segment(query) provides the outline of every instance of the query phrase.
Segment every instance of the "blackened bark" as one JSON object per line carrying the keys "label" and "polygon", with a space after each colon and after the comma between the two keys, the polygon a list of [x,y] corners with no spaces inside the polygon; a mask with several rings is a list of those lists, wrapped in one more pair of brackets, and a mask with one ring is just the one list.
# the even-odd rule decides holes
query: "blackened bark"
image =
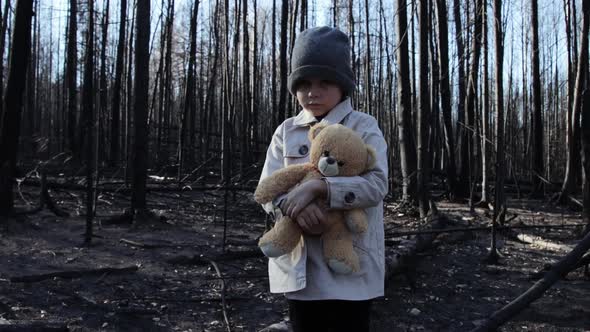
{"label": "blackened bark", "polygon": [[280,48],[279,52],[280,64],[280,84],[279,95],[278,114],[277,123],[280,124],[286,119],[287,99],[288,92],[287,89],[288,68],[287,49],[287,41],[288,19],[288,1],[282,1],[281,14]]}
{"label": "blackened bark", "polygon": [[67,116],[68,120],[67,124],[68,132],[68,146],[74,155],[78,155],[78,143],[76,139],[77,109],[77,91],[76,87],[77,75],[77,0],[70,0],[68,31],[67,56],[66,76],[68,95],[68,107]]}
{"label": "blackened bark", "polygon": [[543,152],[544,154],[543,133],[542,102],[541,95],[541,84],[539,58],[538,16],[538,0],[531,0],[532,50],[531,54],[532,66],[533,112],[532,122],[533,126],[532,131],[533,138],[532,147],[533,160],[532,161],[533,176],[532,180],[533,186],[533,197],[541,199],[544,195],[544,187],[540,177],[545,176],[544,171],[544,167]]}
{"label": "blackened bark", "polygon": [[399,115],[398,126],[401,168],[403,179],[403,200],[409,202],[415,203],[416,197],[416,172],[417,162],[416,149],[412,124],[412,108],[409,65],[408,44],[407,5],[406,0],[399,0],[397,11],[398,12],[397,29],[398,42],[397,59],[399,67],[399,81],[397,85],[397,90],[399,106]]}
{"label": "blackened bark", "polygon": [[134,138],[133,161],[133,177],[132,186],[133,190],[132,201],[132,207],[134,211],[142,210],[146,210],[146,190],[148,143],[147,119],[148,101],[149,75],[149,49],[150,27],[150,1],[138,1],[136,9],[136,21],[135,62],[134,82],[135,80],[134,99]]}
{"label": "blackened bark", "polygon": [[91,243],[93,230],[92,226],[94,210],[93,180],[94,164],[93,160],[95,156],[94,151],[95,112],[94,107],[94,25],[94,0],[89,0],[88,5],[88,25],[86,38],[86,42],[84,66],[84,74],[82,94],[82,119],[81,124],[83,129],[81,136],[85,144],[81,145],[85,153],[86,171],[86,231],[84,235],[86,245]]}
{"label": "blackened bark", "polygon": [[121,0],[119,20],[119,31],[115,70],[115,76],[113,88],[113,96],[111,108],[111,129],[110,152],[110,161],[112,165],[116,165],[120,158],[120,143],[121,139],[120,134],[120,109],[121,101],[122,79],[124,67],[125,40],[125,36],[127,13],[127,0]]}
{"label": "blackened bark", "polygon": [[23,92],[25,88],[25,79],[31,51],[31,25],[33,13],[33,0],[18,0],[16,8],[13,37],[11,47],[9,70],[6,91],[3,99],[4,105],[3,111],[0,115],[0,157],[0,215],[12,215],[14,211],[13,189],[16,166],[16,161],[18,154],[18,144],[20,133],[20,126],[23,102]]}
{"label": "blackened bark", "polygon": [[419,63],[420,67],[419,80],[419,106],[417,116],[417,121],[418,129],[417,136],[418,140],[417,145],[417,182],[420,217],[424,219],[427,215],[429,207],[428,202],[429,196],[427,180],[429,165],[428,132],[428,124],[427,120],[430,115],[430,103],[428,89],[429,85],[428,78],[428,52],[428,25],[429,20],[428,7],[428,0],[420,0],[419,7],[419,50],[420,54]]}
{"label": "blackened bark", "polygon": [[438,26],[439,44],[438,42],[439,54],[439,60],[440,74],[439,79],[441,99],[441,105],[443,117],[445,148],[446,158],[446,166],[447,182],[450,198],[452,199],[457,195],[455,153],[455,146],[453,133],[452,120],[451,94],[450,83],[450,76],[448,50],[448,44],[447,7],[446,0],[437,0]]}

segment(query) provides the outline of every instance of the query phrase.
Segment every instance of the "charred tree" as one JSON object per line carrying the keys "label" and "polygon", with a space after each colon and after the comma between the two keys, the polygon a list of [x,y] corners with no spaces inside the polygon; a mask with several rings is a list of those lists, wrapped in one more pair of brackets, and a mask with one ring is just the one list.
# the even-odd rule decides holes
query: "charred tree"
{"label": "charred tree", "polygon": [[82,92],[82,119],[81,123],[83,130],[81,133],[85,139],[79,141],[85,143],[80,145],[85,153],[86,173],[86,231],[84,235],[84,242],[90,245],[93,234],[94,196],[93,186],[94,160],[95,155],[94,150],[95,117],[94,100],[94,0],[88,0],[88,24],[86,38],[83,85]]}
{"label": "charred tree", "polygon": [[504,47],[503,43],[502,18],[502,0],[494,0],[494,19],[495,61],[495,86],[496,120],[495,124],[496,128],[496,142],[495,140],[496,153],[495,172],[496,170],[495,193],[491,237],[491,246],[487,261],[491,263],[496,263],[499,257],[496,245],[496,240],[497,226],[504,224],[504,220],[506,213],[506,205],[504,191],[505,155],[504,138],[504,119],[503,84],[503,55]]}
{"label": "charred tree", "polygon": [[136,8],[136,38],[135,42],[134,101],[133,105],[134,121],[133,175],[132,188],[132,209],[138,221],[141,222],[141,216],[147,212],[146,197],[146,187],[148,156],[148,139],[147,122],[148,100],[149,76],[149,56],[150,20],[150,1],[138,1]]}
{"label": "charred tree", "polygon": [[474,23],[474,30],[471,49],[472,58],[470,62],[471,67],[470,69],[465,100],[464,110],[466,122],[462,124],[463,130],[461,152],[461,193],[465,195],[469,194],[470,200],[470,204],[473,203],[473,184],[475,172],[475,159],[473,156],[475,151],[474,146],[477,138],[475,127],[475,110],[477,94],[479,62],[481,50],[482,32],[482,19],[483,9],[482,0],[477,0],[474,14],[475,18]]}
{"label": "charred tree", "polygon": [[428,54],[428,27],[429,23],[428,0],[420,0],[419,5],[419,50],[420,54],[419,63],[420,67],[419,78],[419,105],[417,115],[417,124],[418,128],[417,133],[417,184],[420,218],[426,218],[429,209],[428,204],[429,194],[427,182],[429,170],[428,127],[427,119],[430,117],[430,103],[428,89],[429,85],[428,76],[429,61]]}
{"label": "charred tree", "polygon": [[278,113],[277,124],[282,123],[286,119],[287,111],[287,98],[288,94],[287,87],[288,70],[287,47],[288,43],[287,39],[288,23],[288,1],[282,1],[281,14],[281,20],[280,43],[279,49],[280,69],[280,77],[279,100],[277,109]]}
{"label": "charred tree", "polygon": [[544,151],[543,136],[543,105],[541,97],[541,83],[539,59],[539,51],[538,4],[538,0],[531,0],[531,14],[532,46],[531,58],[532,66],[532,89],[533,97],[532,134],[533,138],[532,147],[532,167],[533,171],[532,180],[533,186],[532,191],[532,196],[536,198],[542,198],[544,195],[544,187],[541,178],[544,174],[544,164],[543,155]]}
{"label": "charred tree", "polygon": [[457,194],[455,152],[455,145],[453,133],[450,79],[449,61],[448,52],[448,44],[447,7],[446,0],[437,0],[438,26],[438,33],[439,41],[438,45],[439,59],[439,78],[441,103],[443,122],[446,159],[445,165],[446,169],[448,190],[450,199],[454,199]]}
{"label": "charred tree", "polygon": [[111,165],[117,165],[120,159],[120,143],[121,139],[120,130],[120,117],[121,95],[124,66],[125,42],[125,37],[127,13],[127,0],[121,0],[120,7],[118,40],[117,47],[115,70],[115,76],[113,86],[113,93],[111,109],[110,152],[109,154]]}
{"label": "charred tree", "polygon": [[417,159],[413,128],[412,123],[412,108],[409,61],[408,38],[407,9],[407,4],[406,0],[401,0],[397,2],[397,10],[398,14],[397,27],[398,44],[397,53],[397,60],[399,68],[399,72],[397,88],[399,117],[398,124],[401,170],[403,178],[403,195],[402,199],[407,202],[416,203],[417,196],[416,179]]}
{"label": "charred tree", "polygon": [[[582,111],[582,97],[587,74],[588,58],[587,52],[588,44],[588,33],[582,40],[582,45],[578,54],[577,65],[574,87],[574,90],[569,92],[573,96],[572,113],[571,117],[568,123],[570,127],[567,135],[568,139],[567,160],[565,177],[558,200],[561,204],[569,201],[569,194],[573,191],[576,184],[575,180],[580,161],[579,153],[580,149],[580,114]],[[588,0],[583,0],[583,13],[586,14],[584,10],[588,5]],[[587,28],[588,22],[583,20],[583,31]]]}
{"label": "charred tree", "polygon": [[31,52],[31,26],[33,14],[33,0],[17,0],[13,36],[10,51],[10,57],[9,70],[6,89],[3,100],[4,105],[3,110],[0,114],[0,151],[3,151],[0,155],[0,216],[11,216],[14,212],[14,203],[13,190],[18,152],[18,145],[20,133],[20,126],[23,103],[23,94],[27,69]]}
{"label": "charred tree", "polygon": [[77,103],[77,25],[77,4],[78,0],[70,0],[68,31],[66,70],[65,76],[66,78],[68,95],[67,104],[67,115],[68,145],[73,154],[78,157],[78,145],[76,137],[77,119],[77,114],[78,110]]}

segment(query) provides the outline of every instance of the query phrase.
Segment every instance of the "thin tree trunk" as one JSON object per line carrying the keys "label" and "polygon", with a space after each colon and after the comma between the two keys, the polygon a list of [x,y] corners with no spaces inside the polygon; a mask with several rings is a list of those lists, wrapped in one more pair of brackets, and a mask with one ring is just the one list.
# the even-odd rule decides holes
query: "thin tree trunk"
{"label": "thin tree trunk", "polygon": [[250,163],[250,144],[252,143],[251,130],[251,122],[249,113],[251,109],[250,71],[250,55],[249,40],[248,17],[248,0],[242,0],[242,82],[242,97],[241,128],[242,135],[240,141],[240,175],[243,179],[245,169]]}
{"label": "thin tree trunk", "polygon": [[116,165],[120,159],[120,113],[121,99],[122,81],[124,68],[125,36],[127,13],[127,0],[121,0],[119,20],[119,31],[115,70],[115,76],[113,88],[113,96],[111,110],[111,131],[110,154],[110,160],[112,165]]}
{"label": "thin tree trunk", "polygon": [[[184,109],[181,125],[180,136],[178,151],[178,169],[179,175],[182,174],[183,166],[185,161],[190,164],[194,163],[194,130],[196,111],[196,100],[195,96],[196,84],[195,69],[196,71],[196,62],[197,22],[199,1],[197,0],[193,3],[193,12],[191,16],[189,37],[190,43],[188,68],[187,68]],[[185,147],[185,141],[188,137],[189,142],[188,147]]]}
{"label": "thin tree trunk", "polygon": [[484,0],[483,13],[483,53],[484,51],[483,60],[483,102],[481,116],[482,121],[481,130],[482,135],[480,140],[481,144],[481,173],[482,177],[481,186],[482,187],[480,203],[487,207],[488,200],[488,144],[487,142],[489,134],[489,124],[488,122],[490,110],[489,103],[489,95],[488,58],[488,39],[487,6],[487,1]]}
{"label": "thin tree trunk", "polygon": [[428,197],[429,195],[427,183],[427,179],[429,164],[428,133],[427,120],[430,115],[430,104],[428,90],[428,31],[429,20],[428,9],[428,0],[420,0],[419,5],[419,50],[420,54],[419,63],[420,67],[419,80],[419,104],[417,116],[418,131],[417,132],[417,157],[417,182],[420,217],[425,218],[428,212]]}
{"label": "thin tree trunk", "polygon": [[81,145],[84,149],[85,153],[86,171],[86,230],[84,236],[84,242],[89,245],[92,239],[93,229],[92,225],[94,210],[93,206],[94,200],[93,196],[94,148],[94,119],[95,115],[94,104],[94,13],[94,0],[89,0],[88,5],[88,26],[87,30],[84,67],[84,76],[82,94],[82,101],[83,115],[81,124],[84,129],[83,133],[85,136],[85,144]]}
{"label": "thin tree trunk", "polygon": [[[457,133],[457,145],[466,144],[460,140],[465,129],[460,124],[464,122],[465,98],[466,94],[465,73],[465,45],[463,37],[463,33],[461,19],[461,0],[454,0],[453,6],[455,29],[455,41],[457,49],[458,69],[457,75],[458,79],[458,86],[457,109],[458,118]],[[465,161],[461,160],[461,164]]]}
{"label": "thin tree trunk", "polygon": [[[4,89],[4,58],[5,46],[6,34],[8,23],[9,12],[10,4],[10,0],[5,0],[5,2],[2,19],[0,24],[0,97]],[[5,106],[3,102],[0,102],[0,118],[2,113]]]}
{"label": "thin tree trunk", "polygon": [[532,155],[533,173],[532,177],[533,189],[533,197],[540,198],[544,197],[544,187],[541,178],[544,174],[543,151],[543,126],[541,90],[541,84],[540,71],[538,25],[538,0],[531,0],[531,7],[532,50],[531,54],[532,68],[533,110],[533,140]]}
{"label": "thin tree trunk", "polygon": [[504,116],[503,93],[503,55],[504,47],[503,43],[502,18],[502,0],[494,0],[494,23],[495,31],[494,35],[495,45],[495,81],[496,89],[495,93],[496,111],[496,164],[495,199],[494,203],[491,238],[491,247],[488,259],[489,263],[494,263],[498,261],[498,256],[496,244],[496,227],[504,223],[504,219],[506,214],[506,205],[504,193],[505,152],[504,147]]}
{"label": "thin tree trunk", "polygon": [[[466,123],[462,125],[465,127],[463,131],[461,160],[462,158],[461,171],[461,177],[462,181],[461,188],[462,194],[466,194],[471,192],[471,187],[474,180],[475,159],[473,157],[476,136],[474,112],[476,104],[478,74],[482,35],[481,31],[482,27],[482,0],[476,0],[476,6],[474,14],[475,19],[474,34],[472,42],[472,55],[471,64],[465,100],[465,107]],[[470,198],[470,204],[474,202]]]}
{"label": "thin tree trunk", "polygon": [[366,58],[365,75],[366,79],[365,86],[365,112],[373,115],[372,104],[373,100],[372,91],[371,61],[371,52],[370,35],[369,24],[370,20],[369,9],[369,0],[365,0],[365,26],[366,54]]}
{"label": "thin tree trunk", "polygon": [[407,4],[406,0],[399,0],[397,10],[398,14],[397,27],[398,44],[397,55],[397,60],[399,68],[399,81],[397,85],[397,90],[399,109],[398,131],[399,135],[400,154],[401,170],[403,178],[403,195],[402,199],[407,202],[415,203],[417,197],[416,178],[417,159],[412,122],[412,109],[410,79],[408,46]]}
{"label": "thin tree trunk", "polygon": [[582,143],[583,151],[582,155],[584,175],[583,193],[583,217],[587,225],[584,231],[586,234],[590,234],[590,96],[589,85],[590,77],[587,77],[588,73],[587,68],[589,60],[588,50],[589,38],[590,12],[590,0],[583,0],[583,17],[580,52],[578,62],[578,71],[576,83],[576,96],[574,104],[576,106],[576,101],[581,98],[577,95],[581,92],[582,86],[582,81],[586,81],[583,94],[582,105]]}
{"label": "thin tree trunk", "polygon": [[69,21],[68,25],[69,29],[68,33],[66,77],[68,94],[68,122],[67,126],[68,130],[68,146],[74,155],[78,155],[78,143],[76,137],[77,99],[76,97],[77,93],[76,89],[77,81],[77,0],[70,0]]}
{"label": "thin tree trunk", "polygon": [[0,158],[0,216],[11,216],[14,212],[14,205],[13,190],[18,152],[18,145],[20,133],[20,126],[23,102],[22,98],[25,85],[25,79],[31,51],[31,25],[33,13],[33,0],[18,0],[16,8],[13,38],[10,50],[10,63],[6,91],[3,99],[4,107],[0,115]]}
{"label": "thin tree trunk", "polygon": [[134,142],[133,157],[132,208],[134,212],[146,210],[146,189],[148,145],[147,119],[148,99],[149,77],[149,49],[150,27],[150,1],[138,1],[136,9],[136,21],[135,62],[134,82],[135,80],[134,97]]}
{"label": "thin tree trunk", "polygon": [[[588,42],[587,37],[581,40],[583,45],[585,43],[586,47],[581,47],[577,62],[577,69],[575,81],[574,90],[568,93],[573,96],[572,113],[571,117],[568,122],[569,128],[567,136],[569,138],[568,143],[566,169],[565,177],[558,200],[561,204],[569,201],[568,197],[574,190],[580,159],[579,155],[580,147],[580,118],[582,99],[582,92],[583,92],[588,60],[583,51],[588,48]],[[583,6],[586,6],[587,0],[583,0]],[[580,63],[585,60],[584,64]]]}
{"label": "thin tree trunk", "polygon": [[108,86],[106,74],[106,54],[108,34],[109,18],[109,9],[110,1],[106,0],[103,14],[102,29],[101,63],[100,66],[100,109],[97,116],[98,121],[98,125],[96,129],[97,135],[96,139],[97,145],[98,156],[104,160],[105,153],[104,142],[104,135],[101,135],[101,129],[104,127],[103,120],[107,115],[108,105]]}
{"label": "thin tree trunk", "polygon": [[274,82],[278,82],[276,77],[277,75],[276,52],[276,0],[273,0],[272,9],[272,36],[271,41],[272,45],[271,50],[272,65],[271,74],[271,82],[274,84],[271,84],[271,98],[272,124],[272,128],[276,128],[279,124],[280,118],[279,111],[276,99],[277,96],[276,85]]}
{"label": "thin tree trunk", "polygon": [[280,59],[280,86],[279,93],[278,116],[277,123],[281,123],[285,120],[286,116],[287,92],[288,65],[287,52],[287,41],[288,19],[288,1],[282,1],[281,14],[281,28],[279,57]]}
{"label": "thin tree trunk", "polygon": [[450,77],[448,50],[448,44],[447,7],[446,0],[437,0],[438,24],[439,46],[439,60],[440,74],[439,78],[441,99],[441,105],[443,117],[444,133],[446,159],[446,169],[449,194],[450,198],[454,199],[457,194],[456,174],[455,153],[455,145],[452,124],[452,111],[451,100]]}

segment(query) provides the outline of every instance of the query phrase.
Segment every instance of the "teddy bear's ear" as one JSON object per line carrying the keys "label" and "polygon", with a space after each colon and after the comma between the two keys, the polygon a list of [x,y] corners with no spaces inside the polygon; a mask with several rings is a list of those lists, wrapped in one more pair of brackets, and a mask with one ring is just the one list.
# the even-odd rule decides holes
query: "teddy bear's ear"
{"label": "teddy bear's ear", "polygon": [[369,170],[375,167],[377,160],[377,155],[376,151],[372,146],[368,145],[366,145],[368,157],[366,170]]}
{"label": "teddy bear's ear", "polygon": [[321,123],[317,123],[310,128],[308,135],[309,140],[311,141],[314,139],[315,139],[322,129],[323,129],[328,125]]}

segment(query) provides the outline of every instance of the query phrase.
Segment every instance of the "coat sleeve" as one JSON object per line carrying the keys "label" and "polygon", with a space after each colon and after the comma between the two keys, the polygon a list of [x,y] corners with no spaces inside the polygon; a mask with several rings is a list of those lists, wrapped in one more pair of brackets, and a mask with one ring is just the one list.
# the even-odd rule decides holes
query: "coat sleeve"
{"label": "coat sleeve", "polygon": [[[281,124],[275,131],[271,140],[271,142],[267,150],[266,157],[259,181],[259,182],[276,171],[284,167],[284,153],[283,136],[284,124]],[[276,218],[276,213],[280,213],[278,205],[282,197],[282,195],[269,202],[262,205],[263,209],[269,214]]]}
{"label": "coat sleeve", "polygon": [[328,186],[328,200],[330,208],[337,209],[342,209],[365,208],[375,206],[381,203],[388,191],[388,177],[387,146],[382,133],[375,118],[371,117],[362,120],[364,125],[356,131],[362,135],[364,142],[375,149],[377,158],[375,166],[373,169],[359,176],[349,177],[327,177],[323,178],[326,182]]}

